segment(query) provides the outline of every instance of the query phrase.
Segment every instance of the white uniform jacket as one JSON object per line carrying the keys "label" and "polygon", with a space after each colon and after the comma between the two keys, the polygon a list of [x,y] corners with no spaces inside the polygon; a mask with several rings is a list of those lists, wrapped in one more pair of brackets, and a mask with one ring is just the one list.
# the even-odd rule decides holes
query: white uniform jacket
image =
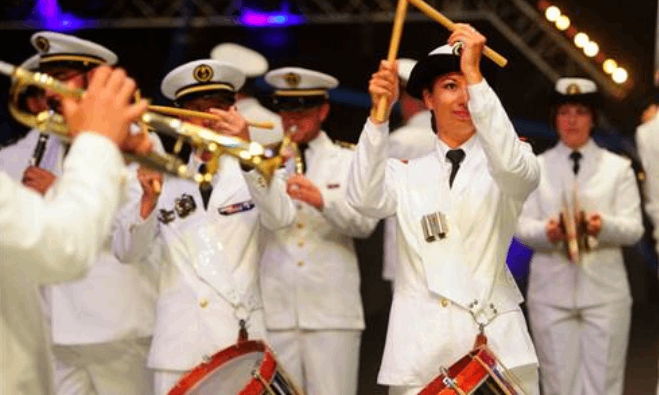
{"label": "white uniform jacket", "polygon": [[271,122],[275,125],[273,129],[268,129],[260,128],[249,126],[250,139],[264,145],[272,144],[283,140],[283,128],[280,116],[264,107],[260,104],[256,98],[249,97],[238,100],[236,104],[238,111],[243,117],[249,121],[260,122]]}
{"label": "white uniform jacket", "polygon": [[645,173],[644,195],[645,199],[645,209],[654,226],[653,237],[656,243],[655,248],[659,254],[659,112],[654,118],[647,122],[638,126],[636,132],[636,145]]}
{"label": "white uniform jacket", "polygon": [[[269,187],[255,170],[243,173],[236,159],[225,155],[220,159],[220,170],[213,179],[214,188],[205,212],[198,185],[191,181],[180,179],[166,179],[156,208],[145,221],[141,221],[137,207],[132,217],[115,235],[114,248],[120,259],[131,262],[147,259],[160,269],[160,283],[156,314],[156,325],[148,362],[150,368],[165,370],[187,371],[202,362],[204,358],[235,343],[240,325],[236,311],[249,311],[250,315],[247,322],[250,338],[263,338],[265,334],[260,294],[258,288],[258,264],[263,249],[262,226],[272,229],[290,225],[294,219],[294,205],[286,193],[283,169],[275,174]],[[186,214],[183,202],[191,200],[186,195],[192,197],[196,209]],[[190,169],[196,169],[201,162],[191,156]]]}
{"label": "white uniform jacket", "polygon": [[[461,147],[467,153],[450,190],[448,181],[451,165],[445,158],[448,147],[437,138],[435,150],[426,156],[404,163],[394,159],[387,160],[388,144],[387,124],[375,125],[368,120],[361,135],[351,169],[347,192],[348,202],[362,213],[382,218],[396,214],[400,264],[397,269],[394,295],[384,355],[378,383],[390,385],[423,385],[437,375],[440,366],[448,367],[471,350],[478,330],[477,322],[489,325],[484,328],[489,344],[508,368],[538,363],[519,306],[523,299],[505,263],[507,250],[524,201],[539,181],[539,165],[529,146],[519,140],[499,100],[486,81],[468,87],[470,100],[468,105],[477,133]],[[427,242],[422,229],[422,216],[440,211],[447,217],[448,231],[445,238]]]}
{"label": "white uniform jacket", "polygon": [[[52,340],[55,344],[64,345],[102,343],[138,337],[146,337],[152,334],[155,313],[156,285],[152,274],[143,267],[121,264],[108,249],[101,249],[97,259],[83,279],[64,282],[47,287],[44,292],[48,300],[45,313],[50,319]],[[15,144],[0,151],[0,168],[8,172],[15,180],[20,181],[36,146],[40,133],[36,130],[32,130],[22,139]],[[47,140],[46,148],[40,167],[49,171],[59,177],[62,173],[62,163],[64,155],[64,146],[57,138],[52,137]],[[126,184],[139,187],[134,170],[127,173]]]}
{"label": "white uniform jacket", "polygon": [[590,139],[579,151],[582,155],[578,176],[578,198],[585,213],[596,212],[602,214],[602,229],[598,235],[595,249],[582,255],[581,262],[577,265],[570,263],[564,251],[563,243],[550,244],[544,227],[551,217],[557,217],[561,209],[564,191],[571,197],[575,176],[572,169],[573,163],[569,156],[573,151],[560,142],[539,157],[542,173],[540,185],[526,203],[518,225],[517,238],[535,251],[531,261],[528,294],[528,301],[568,308],[581,308],[631,298],[623,258],[621,246],[632,245],[640,239],[644,231],[642,223],[639,193],[630,161],[598,146]]}
{"label": "white uniform jacket", "polygon": [[[405,160],[418,158],[427,154],[434,150],[436,142],[437,136],[433,133],[431,125],[431,112],[427,110],[418,113],[411,117],[405,125],[397,129],[390,134],[389,141],[389,154],[390,158]],[[383,278],[390,281],[394,281],[397,264],[396,222],[394,217],[385,220],[384,231]]]}
{"label": "white uniform jacket", "polygon": [[39,284],[59,282],[83,276],[107,238],[120,198],[120,185],[124,176],[123,160],[116,146],[104,137],[86,133],[77,137],[64,164],[64,173],[57,185],[55,192],[46,199],[35,192],[19,185],[4,173],[0,172],[0,300],[0,394],[39,395],[52,394],[51,363],[41,311]]}
{"label": "white uniform jacket", "polygon": [[377,220],[365,217],[348,205],[344,197],[348,172],[353,154],[353,150],[335,145],[323,131],[310,143],[305,154],[308,169],[304,175],[320,189],[325,204],[322,211],[303,203],[298,203],[297,224],[268,234],[268,240],[261,264],[261,287],[263,294],[267,329],[272,330],[292,329],[298,327],[305,329],[364,329],[363,310],[360,293],[360,278],[357,258],[352,237],[368,237],[375,227]]}

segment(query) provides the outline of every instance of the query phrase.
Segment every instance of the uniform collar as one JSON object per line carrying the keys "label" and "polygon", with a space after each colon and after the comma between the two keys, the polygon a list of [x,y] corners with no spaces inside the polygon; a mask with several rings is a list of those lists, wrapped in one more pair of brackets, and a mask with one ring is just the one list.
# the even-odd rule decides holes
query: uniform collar
{"label": "uniform collar", "polygon": [[428,109],[424,111],[421,111],[415,114],[408,120],[407,125],[410,125],[420,127],[428,127],[431,123],[431,113]]}
{"label": "uniform collar", "polygon": [[577,150],[573,150],[573,149],[567,146],[561,141],[559,141],[556,147],[556,151],[559,157],[569,158],[572,152],[577,151],[581,153],[583,158],[592,157],[597,149],[597,145],[595,143],[592,138],[589,138],[587,142],[581,147]]}
{"label": "uniform collar", "polygon": [[[475,150],[477,142],[476,135],[475,133],[470,139],[465,142],[460,146],[453,148],[451,148],[444,142],[439,138],[436,139],[437,143],[436,144],[437,150],[441,160],[447,160],[446,155],[449,150],[456,149],[462,149],[465,153],[465,160],[469,159],[473,154]],[[470,153],[472,154],[470,157]]]}
{"label": "uniform collar", "polygon": [[243,108],[250,107],[254,107],[259,105],[259,103],[257,99],[253,97],[247,97],[236,101],[236,106]]}
{"label": "uniform collar", "polygon": [[316,138],[315,138],[308,143],[308,149],[312,152],[324,150],[327,147],[334,144],[324,131],[321,130]]}

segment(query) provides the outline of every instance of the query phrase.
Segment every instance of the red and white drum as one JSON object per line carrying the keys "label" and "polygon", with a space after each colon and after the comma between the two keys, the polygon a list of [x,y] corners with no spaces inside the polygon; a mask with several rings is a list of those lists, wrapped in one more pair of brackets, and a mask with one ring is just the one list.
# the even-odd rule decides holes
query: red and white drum
{"label": "red and white drum", "polygon": [[273,352],[264,342],[255,340],[241,341],[230,347],[220,351],[185,375],[167,395],[302,395],[281,366],[277,361]]}
{"label": "red and white drum", "polygon": [[509,379],[512,378],[499,365],[495,356],[487,346],[479,346],[458,361],[427,385],[418,395],[522,395],[519,391],[514,388]]}

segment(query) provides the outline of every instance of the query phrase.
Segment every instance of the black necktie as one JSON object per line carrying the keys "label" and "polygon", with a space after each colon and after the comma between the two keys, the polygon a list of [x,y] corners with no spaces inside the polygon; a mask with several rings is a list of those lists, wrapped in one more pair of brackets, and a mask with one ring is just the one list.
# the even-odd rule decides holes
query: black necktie
{"label": "black necktie", "polygon": [[300,154],[300,158],[302,162],[303,166],[304,173],[306,173],[308,169],[307,166],[306,157],[306,153],[305,153],[309,147],[307,143],[299,143],[298,145],[298,149]]}
{"label": "black necktie", "polygon": [[[203,182],[199,184],[199,188],[202,198],[204,206],[204,209],[207,209],[209,200],[213,189],[211,182]],[[201,164],[199,167],[199,174],[207,174],[207,169],[206,164]]]}
{"label": "black necktie", "polygon": [[450,150],[446,153],[446,158],[452,163],[452,167],[449,182],[449,186],[452,187],[452,184],[459,168],[461,163],[465,159],[465,154],[464,150],[460,149],[456,149]]}
{"label": "black necktie", "polygon": [[570,159],[574,162],[573,167],[573,171],[575,175],[577,175],[580,168],[580,166],[579,162],[582,158],[582,154],[581,153],[577,151],[573,151],[570,155]]}

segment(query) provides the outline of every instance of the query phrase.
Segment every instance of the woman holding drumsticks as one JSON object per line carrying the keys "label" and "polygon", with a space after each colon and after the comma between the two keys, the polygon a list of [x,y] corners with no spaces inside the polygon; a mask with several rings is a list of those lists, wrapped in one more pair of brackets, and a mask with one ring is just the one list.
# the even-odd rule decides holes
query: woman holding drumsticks
{"label": "woman holding drumsticks", "polygon": [[[396,215],[398,222],[398,252],[400,265],[397,272],[386,345],[378,382],[390,386],[390,394],[417,394],[443,367],[447,368],[471,350],[477,337],[482,341],[487,337],[487,345],[516,377],[515,386],[521,393],[538,394],[537,358],[519,304],[522,298],[505,264],[506,252],[525,198],[537,187],[540,176],[538,162],[529,145],[519,140],[498,98],[481,74],[480,61],[486,38],[468,24],[456,24],[447,45],[437,48],[418,62],[411,74],[406,91],[421,99],[432,112],[432,125],[437,137],[434,150],[428,155],[405,163],[387,158],[388,122],[376,122],[375,109],[365,124],[352,165],[347,192],[348,202],[363,214],[380,218]],[[371,79],[369,88],[374,104],[384,97],[388,104],[388,116],[398,94],[396,63],[383,61]],[[453,51],[456,42],[461,42],[462,52],[457,56]]]}

